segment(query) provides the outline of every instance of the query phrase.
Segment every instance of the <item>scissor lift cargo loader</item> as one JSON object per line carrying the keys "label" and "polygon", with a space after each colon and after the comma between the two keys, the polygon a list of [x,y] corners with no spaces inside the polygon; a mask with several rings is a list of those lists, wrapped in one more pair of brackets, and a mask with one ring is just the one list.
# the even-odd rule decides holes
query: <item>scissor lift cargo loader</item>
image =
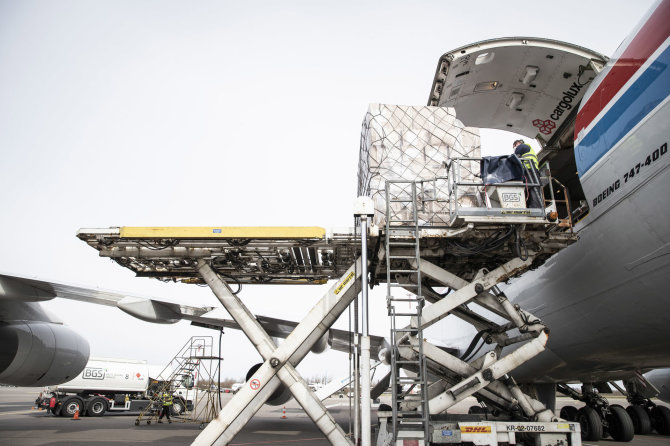
{"label": "scissor lift cargo loader", "polygon": [[[393,420],[391,429],[379,433],[383,445],[406,441],[435,442],[435,428],[444,421],[433,417],[472,393],[503,414],[501,420],[525,422],[520,429],[531,428],[531,423],[543,423],[546,435],[531,430],[541,444],[558,444],[558,439],[578,443],[575,436],[566,437],[566,432],[580,432],[578,423],[561,423],[539,402],[523,394],[508,372],[543,350],[547,337],[546,328],[533,315],[511,304],[495,285],[538,265],[559,250],[577,240],[570,227],[556,230],[566,219],[548,220],[545,215],[495,211],[498,215],[489,221],[480,212],[476,219],[454,218],[449,225],[420,225],[416,216],[410,221],[411,231],[400,222],[382,228],[372,227],[368,234],[368,264],[372,283],[387,282],[415,293],[426,280],[433,286],[447,286],[456,291],[441,297],[428,287],[419,294],[421,305],[402,336],[397,336],[393,351],[399,362],[424,363],[429,380],[422,382],[420,401],[393,399],[394,408],[420,413],[427,406],[431,415],[416,433],[407,422],[401,429]],[[284,384],[332,444],[352,444],[294,367],[299,363],[359,293],[361,275],[360,244],[355,231],[329,232],[317,227],[124,227],[80,230],[77,236],[105,256],[134,271],[138,276],[208,285],[263,357],[264,363],[193,444],[227,444],[280,385]],[[277,346],[230,286],[237,284],[315,284],[336,281],[281,345]],[[497,347],[468,362],[427,343],[416,333],[450,314],[456,315],[486,332],[486,341],[495,342]],[[501,324],[489,319],[465,306],[474,302],[508,321]],[[504,430],[498,424],[487,425],[499,441]],[[427,195],[420,199],[412,195],[412,206],[424,206],[430,199]],[[511,353],[503,354],[503,348],[515,344],[522,346]],[[511,444],[522,431],[507,430]],[[477,432],[466,432],[459,426],[462,442]],[[486,252],[471,249],[483,242]],[[416,192],[424,185],[411,185]]]}

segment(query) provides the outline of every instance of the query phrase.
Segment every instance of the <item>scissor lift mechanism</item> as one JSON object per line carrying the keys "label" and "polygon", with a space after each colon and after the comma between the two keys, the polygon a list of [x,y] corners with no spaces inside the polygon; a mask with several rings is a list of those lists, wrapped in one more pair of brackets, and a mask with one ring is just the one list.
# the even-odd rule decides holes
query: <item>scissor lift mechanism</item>
{"label": "scissor lift mechanism", "polygon": [[[289,388],[293,396],[332,444],[351,444],[349,439],[294,368],[328,330],[359,293],[361,276],[360,243],[354,230],[329,232],[317,227],[122,227],[101,229],[81,229],[78,237],[107,257],[132,270],[139,276],[188,283],[207,284],[263,357],[264,363],[196,440],[194,444],[228,444],[282,383]],[[426,290],[426,300],[431,303],[424,308],[420,320],[423,329],[452,313],[488,333],[489,340],[498,343],[496,348],[469,362],[460,359],[424,341],[422,346],[434,381],[428,390],[430,414],[437,414],[472,394],[496,408],[527,421],[552,422],[556,419],[541,403],[523,394],[507,373],[543,350],[547,339],[545,327],[535,317],[510,303],[495,285],[541,263],[554,253],[577,240],[572,231],[554,231],[554,224],[541,217],[531,221],[526,214],[520,222],[511,214],[505,223],[471,222],[459,227],[422,227],[410,237],[418,233],[421,277],[428,278],[432,286],[447,286],[456,291],[443,298]],[[237,284],[322,284],[329,280],[337,280],[281,345],[277,346],[230,286]],[[399,243],[411,236],[400,228],[384,232],[373,226],[369,233],[369,269],[372,284],[388,281],[383,239],[387,237]],[[396,347],[401,356],[412,360],[420,349],[420,338],[404,336]],[[506,319],[508,323],[498,324],[470,310],[466,305],[473,302]],[[506,237],[510,240],[490,246],[486,252],[468,251],[473,243]],[[510,246],[522,242],[528,254],[522,261]],[[412,289],[407,277],[396,275],[389,280]],[[512,353],[502,356],[502,348],[517,343],[524,344]],[[395,441],[410,437],[423,440],[424,435],[396,433]],[[409,270],[418,266],[402,259],[401,251],[394,254]],[[572,423],[569,428],[579,433],[579,425]],[[417,258],[410,252],[406,259]]]}

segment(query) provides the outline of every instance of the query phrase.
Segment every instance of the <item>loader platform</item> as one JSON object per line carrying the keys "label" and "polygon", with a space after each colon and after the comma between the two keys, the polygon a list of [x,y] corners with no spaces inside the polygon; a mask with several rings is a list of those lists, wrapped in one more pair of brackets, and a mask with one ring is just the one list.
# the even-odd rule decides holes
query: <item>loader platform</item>
{"label": "loader platform", "polygon": [[[76,236],[98,251],[100,257],[106,257],[131,270],[138,276],[188,283],[202,283],[197,267],[197,259],[207,260],[217,272],[237,284],[321,284],[340,277],[355,260],[360,252],[360,236],[353,228],[330,232],[318,227],[113,227],[101,229],[80,229]],[[577,240],[576,235],[570,232],[548,232],[543,228],[526,227],[519,230],[515,227],[498,223],[471,223],[461,228],[435,227],[422,227],[419,231],[421,254],[423,258],[467,279],[472,272],[484,268],[492,269],[517,256],[516,243],[517,238],[521,249],[536,253],[537,261],[543,260]],[[386,282],[386,272],[382,261],[375,264],[384,230],[372,226],[370,236],[370,258],[375,268],[374,278],[379,282]],[[403,243],[414,237],[401,228],[391,230],[388,236],[396,245],[400,256]]]}
{"label": "loader platform", "polygon": [[[532,314],[512,304],[496,285],[541,264],[554,254],[576,241],[568,202],[560,205],[548,177],[537,177],[528,184],[462,182],[458,175],[458,160],[453,161],[445,191],[438,186],[440,178],[427,181],[387,180],[382,213],[369,196],[363,212],[357,210],[365,240],[355,228],[331,231],[318,227],[121,227],[79,230],[77,236],[104,256],[133,271],[139,277],[207,285],[265,360],[246,385],[200,435],[194,444],[227,443],[274,392],[286,387],[332,444],[352,444],[324,407],[294,368],[353,301],[369,279],[372,285],[386,282],[388,314],[391,320],[391,339],[388,351],[393,405],[386,422],[384,445],[409,439],[424,444],[445,442],[445,438],[433,438],[433,418],[471,394],[515,420],[540,422],[551,433],[547,440],[561,442],[579,430],[562,423],[540,402],[524,394],[508,373],[544,350],[549,329]],[[281,345],[277,346],[238,295],[242,284],[322,284],[333,279],[334,283]],[[422,331],[452,313],[487,334],[486,341],[497,344],[494,351],[474,352],[468,363],[425,340]],[[512,439],[509,428],[488,423],[485,427],[493,440]],[[506,320],[501,323],[466,307],[471,302]],[[543,200],[526,208],[525,193],[534,193]],[[469,431],[460,425],[452,430],[468,440]],[[503,347],[517,344],[520,348],[503,355]],[[436,293],[434,286],[449,288],[445,294]],[[368,228],[365,223],[369,216],[378,219]],[[415,373],[411,378],[404,375],[404,369]],[[438,377],[431,385],[427,376]],[[492,189],[499,189],[497,201]]]}

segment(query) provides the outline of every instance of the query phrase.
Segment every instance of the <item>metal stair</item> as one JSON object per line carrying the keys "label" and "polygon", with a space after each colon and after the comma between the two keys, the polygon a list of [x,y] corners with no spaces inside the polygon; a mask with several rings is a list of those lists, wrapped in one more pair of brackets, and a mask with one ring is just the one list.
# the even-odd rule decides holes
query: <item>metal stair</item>
{"label": "metal stair", "polygon": [[[421,288],[420,255],[420,237],[417,210],[417,183],[410,181],[390,181],[386,181],[386,235],[385,239],[387,284],[387,306],[391,324],[392,401],[394,438],[398,440],[400,431],[403,438],[422,438],[428,445],[429,435],[428,390],[426,376],[426,361],[423,352],[423,336],[421,318],[424,301]],[[404,358],[399,353],[399,346],[418,343],[419,354]],[[397,283],[397,274],[404,277],[403,283]],[[415,320],[416,323],[408,324],[406,319]],[[404,377],[400,370],[405,370]],[[402,291],[393,288],[404,288]],[[410,294],[404,290],[412,290]],[[399,297],[401,292],[405,297]]]}
{"label": "metal stair", "polygon": [[[134,425],[138,425],[143,421],[149,424],[153,421],[157,421],[162,404],[162,397],[165,392],[173,395],[173,407],[178,397],[183,405],[183,411],[172,412],[173,421],[206,423],[216,416],[217,412],[214,395],[212,390],[213,380],[219,367],[218,361],[222,359],[213,354],[213,340],[211,336],[193,336],[182,346],[178,352],[159,374],[153,380],[149,404],[139,413]],[[216,392],[220,391],[216,383]]]}

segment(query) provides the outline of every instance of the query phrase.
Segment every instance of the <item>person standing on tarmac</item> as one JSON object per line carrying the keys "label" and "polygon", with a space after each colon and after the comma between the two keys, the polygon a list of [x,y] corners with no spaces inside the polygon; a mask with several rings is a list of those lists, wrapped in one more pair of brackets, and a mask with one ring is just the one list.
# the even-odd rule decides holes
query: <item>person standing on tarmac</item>
{"label": "person standing on tarmac", "polygon": [[171,424],[170,414],[170,410],[173,403],[173,399],[172,395],[168,392],[163,392],[162,397],[161,395],[162,405],[161,412],[157,423],[162,423],[162,419],[165,415],[169,424]]}
{"label": "person standing on tarmac", "polygon": [[53,393],[49,400],[49,405],[48,410],[47,408],[48,413],[53,413],[55,416],[56,398],[54,394]]}

